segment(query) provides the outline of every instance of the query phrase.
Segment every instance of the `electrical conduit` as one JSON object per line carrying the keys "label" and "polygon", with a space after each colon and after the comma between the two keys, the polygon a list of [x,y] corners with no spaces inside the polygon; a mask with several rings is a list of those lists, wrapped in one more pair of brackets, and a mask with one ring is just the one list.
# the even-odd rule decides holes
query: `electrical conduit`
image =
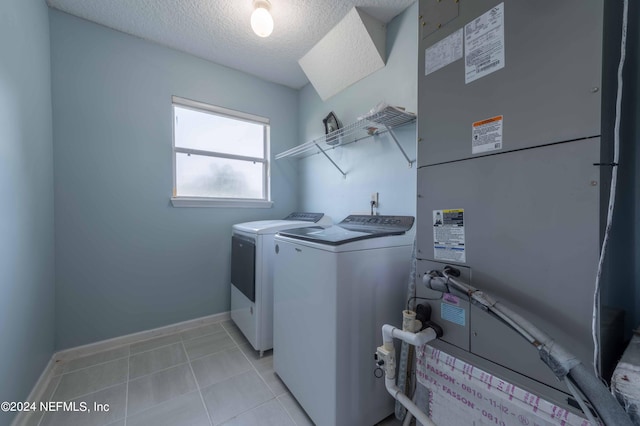
{"label": "electrical conduit", "polygon": [[[447,285],[467,294],[472,302],[481,306],[516,331],[537,349],[543,362],[547,365],[561,381],[566,377],[572,381],[592,405],[600,418],[608,426],[632,426],[631,420],[623,408],[599,379],[589,372],[587,368],[573,355],[536,326],[499,302],[470,285],[459,280],[445,269],[442,273]],[[572,391],[575,398],[579,400],[581,396]]]}

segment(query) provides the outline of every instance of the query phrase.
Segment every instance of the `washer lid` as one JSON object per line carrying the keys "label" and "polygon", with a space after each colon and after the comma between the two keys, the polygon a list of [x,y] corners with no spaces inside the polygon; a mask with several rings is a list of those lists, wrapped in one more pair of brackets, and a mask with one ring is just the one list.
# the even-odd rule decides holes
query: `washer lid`
{"label": "washer lid", "polygon": [[279,235],[296,239],[308,241],[335,246],[355,241],[394,235],[401,235],[406,233],[413,226],[414,218],[409,216],[369,216],[351,215],[346,218],[339,224],[328,228],[314,227],[307,227],[291,229],[279,232]]}
{"label": "washer lid", "polygon": [[278,220],[263,220],[259,221],[247,222],[233,225],[233,229],[239,231],[256,234],[274,234],[282,230],[299,227],[308,226],[310,222],[302,221]]}
{"label": "washer lid", "polygon": [[330,226],[332,223],[331,218],[321,213],[308,213],[294,212],[284,219],[255,221],[242,223],[233,225],[234,230],[255,234],[274,234],[282,230],[300,227],[308,226],[312,223],[317,223],[322,226]]}

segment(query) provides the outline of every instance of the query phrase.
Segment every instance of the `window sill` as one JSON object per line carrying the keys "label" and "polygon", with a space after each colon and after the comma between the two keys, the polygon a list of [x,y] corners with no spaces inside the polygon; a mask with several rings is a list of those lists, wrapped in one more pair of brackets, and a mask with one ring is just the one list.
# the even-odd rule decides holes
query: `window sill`
{"label": "window sill", "polygon": [[272,201],[262,200],[240,199],[209,198],[201,197],[172,197],[171,200],[173,207],[219,207],[242,208],[270,208],[274,205]]}

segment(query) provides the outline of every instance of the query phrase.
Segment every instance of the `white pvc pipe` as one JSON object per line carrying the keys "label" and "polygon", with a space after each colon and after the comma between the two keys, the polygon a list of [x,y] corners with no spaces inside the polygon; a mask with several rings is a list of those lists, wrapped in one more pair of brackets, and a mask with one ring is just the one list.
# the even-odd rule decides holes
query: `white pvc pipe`
{"label": "white pvc pipe", "polygon": [[382,326],[383,339],[383,343],[393,343],[393,338],[397,338],[417,347],[424,345],[424,344],[437,338],[437,336],[434,330],[430,328],[428,328],[418,333],[409,332],[401,330],[391,325],[386,324]]}
{"label": "white pvc pipe", "polygon": [[420,410],[418,406],[414,404],[412,400],[408,397],[397,387],[395,383],[395,379],[385,378],[385,384],[387,389],[389,393],[409,411],[416,419],[420,423],[425,426],[437,426],[424,412]]}
{"label": "white pvc pipe", "polygon": [[438,337],[433,329],[428,328],[418,333],[409,332],[401,330],[391,325],[386,324],[382,326],[383,342],[384,347],[390,354],[390,365],[385,365],[385,385],[388,392],[399,402],[424,426],[436,426],[434,422],[408,397],[397,387],[395,376],[395,349],[393,345],[393,338],[397,338],[415,346],[421,346],[430,341]]}
{"label": "white pvc pipe", "polygon": [[405,418],[402,424],[402,426],[410,426],[413,416],[411,412],[409,411],[407,411],[405,415]]}

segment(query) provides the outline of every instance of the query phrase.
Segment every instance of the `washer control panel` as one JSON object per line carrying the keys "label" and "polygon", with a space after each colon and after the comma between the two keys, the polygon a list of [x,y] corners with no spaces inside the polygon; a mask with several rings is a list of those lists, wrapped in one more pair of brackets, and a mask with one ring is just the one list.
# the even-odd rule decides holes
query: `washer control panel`
{"label": "washer control panel", "polygon": [[300,221],[317,222],[324,217],[324,213],[319,213],[299,212],[293,212],[283,219],[285,220]]}
{"label": "washer control panel", "polygon": [[411,216],[388,216],[382,215],[378,216],[362,215],[349,215],[341,222],[338,225],[344,228],[349,229],[363,231],[367,230],[374,231],[386,230],[402,232],[406,232],[412,228],[415,219]]}

